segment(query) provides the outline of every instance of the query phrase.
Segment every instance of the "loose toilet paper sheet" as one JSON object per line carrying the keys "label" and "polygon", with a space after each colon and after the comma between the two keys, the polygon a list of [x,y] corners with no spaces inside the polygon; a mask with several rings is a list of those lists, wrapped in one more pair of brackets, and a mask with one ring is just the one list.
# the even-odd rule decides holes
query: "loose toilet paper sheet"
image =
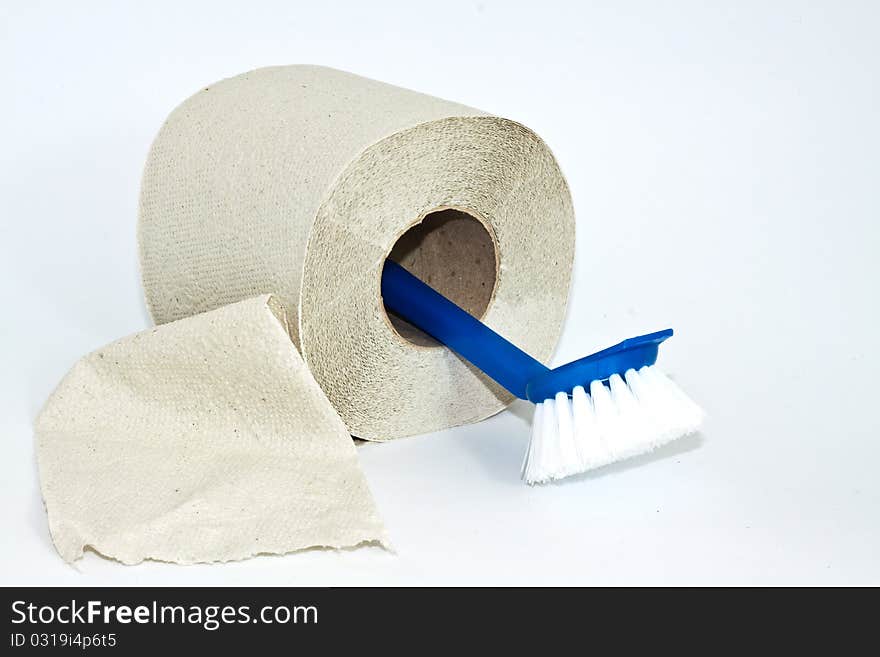
{"label": "loose toilet paper sheet", "polygon": [[150,559],[185,563],[237,560],[259,554],[280,554],[312,546],[345,547],[370,542],[387,544],[385,532],[357,460],[356,448],[342,422],[310,374],[287,332],[283,310],[277,301],[266,295],[158,327],[117,341],[83,358],[61,382],[38,419],[36,430],[39,469],[52,537],[61,556],[70,562],[81,556],[85,547],[128,564]]}

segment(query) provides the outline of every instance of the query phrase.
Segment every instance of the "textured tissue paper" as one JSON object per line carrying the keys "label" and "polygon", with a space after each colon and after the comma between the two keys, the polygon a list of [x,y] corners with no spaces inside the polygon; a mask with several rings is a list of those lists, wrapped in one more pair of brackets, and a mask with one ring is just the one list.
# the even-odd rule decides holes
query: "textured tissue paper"
{"label": "textured tissue paper", "polygon": [[262,553],[282,553],[313,546],[343,547],[386,538],[357,458],[356,449],[346,429],[309,372],[288,335],[282,308],[268,295],[243,301],[124,338],[82,359],[58,386],[37,424],[40,471],[52,536],[61,555],[68,561],[78,558],[86,545],[128,564],[148,558],[181,563],[239,559]]}
{"label": "textured tissue paper", "polygon": [[486,418],[507,406],[512,397],[457,356],[384,310],[380,293],[381,270],[386,257],[401,264],[541,361],[550,357],[564,320],[574,249],[574,219],[568,187],[549,149],[534,133],[517,123],[449,102],[323,67],[287,66],[256,70],[206,87],[173,111],[153,144],[144,170],[138,234],[147,307],[159,326],[114,343],[82,359],[63,380],[37,419],[38,462],[53,541],[66,561],[79,558],[85,546],[129,564],[149,558],[178,562],[223,561],[318,546],[340,547],[387,542],[350,437],[379,441],[434,431]]}

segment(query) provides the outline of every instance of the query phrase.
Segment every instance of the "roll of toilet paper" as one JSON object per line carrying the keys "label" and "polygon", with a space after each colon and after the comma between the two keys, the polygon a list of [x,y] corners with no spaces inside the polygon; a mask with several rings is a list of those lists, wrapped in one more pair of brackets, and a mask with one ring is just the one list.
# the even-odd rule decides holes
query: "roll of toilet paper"
{"label": "roll of toilet paper", "polygon": [[208,86],[184,102],[169,117],[152,146],[145,169],[140,203],[139,240],[143,280],[148,306],[157,324],[169,322],[262,294],[275,294],[291,314],[291,336],[309,370],[352,435],[374,441],[428,432],[482,419],[502,409],[512,398],[484,375],[413,327],[385,312],[380,293],[381,270],[386,257],[398,262],[541,361],[549,359],[564,320],[574,249],[574,217],[568,187],[551,152],[541,139],[521,124],[467,107],[331,69],[311,66],[287,66],[257,70]]}

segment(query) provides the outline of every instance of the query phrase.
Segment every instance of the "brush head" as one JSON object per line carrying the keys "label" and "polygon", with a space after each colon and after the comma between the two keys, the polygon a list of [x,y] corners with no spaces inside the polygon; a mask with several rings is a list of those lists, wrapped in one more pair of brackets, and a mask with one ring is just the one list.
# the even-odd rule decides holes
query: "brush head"
{"label": "brush head", "polygon": [[613,346],[553,369],[546,369],[533,375],[526,384],[526,398],[536,404],[555,397],[558,392],[565,392],[570,394],[576,386],[588,386],[593,381],[608,381],[613,374],[622,374],[631,369],[637,370],[644,366],[652,365],[656,362],[660,344],[674,334],[671,328],[627,339]]}
{"label": "brush head", "polygon": [[[673,333],[669,330],[629,340],[543,375],[544,380],[528,386],[530,400],[534,391],[539,395],[547,394],[536,405],[531,438],[522,466],[522,478],[531,485],[562,478],[653,450],[661,445],[694,432],[698,429],[704,416],[702,410],[673,382],[656,368],[657,345]],[[550,377],[561,370],[567,370],[556,379],[557,384],[569,384],[576,371],[592,373],[595,378],[577,381],[567,389],[554,389],[546,384]]]}

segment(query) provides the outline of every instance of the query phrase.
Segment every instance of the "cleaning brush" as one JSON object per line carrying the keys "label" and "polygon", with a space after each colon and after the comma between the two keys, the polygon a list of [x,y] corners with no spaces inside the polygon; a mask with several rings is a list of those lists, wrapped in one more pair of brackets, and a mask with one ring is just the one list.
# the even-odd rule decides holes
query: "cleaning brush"
{"label": "cleaning brush", "polygon": [[703,420],[703,412],[682,390],[655,366],[660,344],[673,335],[672,328],[633,338],[552,370],[536,360],[391,260],[386,260],[382,273],[381,290],[386,308],[436,339],[467,360],[517,397],[536,404],[530,441],[522,465],[522,477],[529,484],[541,483],[573,475],[646,452],[697,430]]}

